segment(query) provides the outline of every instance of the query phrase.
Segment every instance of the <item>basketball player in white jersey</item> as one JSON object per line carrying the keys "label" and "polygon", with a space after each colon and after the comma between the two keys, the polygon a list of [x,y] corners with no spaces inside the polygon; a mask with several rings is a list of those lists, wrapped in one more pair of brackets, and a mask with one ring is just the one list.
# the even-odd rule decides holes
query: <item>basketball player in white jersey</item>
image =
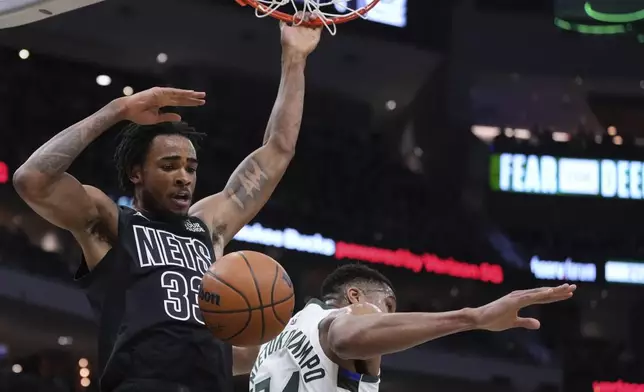
{"label": "basketball player in white jersey", "polygon": [[351,264],[340,267],[327,277],[322,286],[322,301],[312,299],[303,310],[294,315],[282,333],[272,341],[262,346],[250,376],[250,392],[375,392],[379,390],[381,356],[405,350],[437,338],[460,332],[475,330],[502,331],[513,328],[537,329],[541,326],[537,319],[518,317],[518,311],[530,305],[558,302],[571,298],[577,286],[565,284],[554,288],[548,287],[513,292],[495,301],[481,307],[438,313],[396,313],[396,298],[390,281],[377,271],[362,265]]}

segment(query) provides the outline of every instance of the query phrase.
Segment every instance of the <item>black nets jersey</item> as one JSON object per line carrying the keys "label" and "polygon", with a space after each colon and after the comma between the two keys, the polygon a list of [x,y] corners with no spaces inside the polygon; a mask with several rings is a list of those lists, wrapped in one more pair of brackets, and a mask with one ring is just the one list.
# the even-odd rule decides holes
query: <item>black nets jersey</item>
{"label": "black nets jersey", "polygon": [[232,392],[232,347],[214,338],[204,325],[198,302],[201,278],[214,260],[212,240],[207,226],[198,218],[190,217],[176,218],[171,221],[158,219],[126,207],[119,207],[118,242],[90,273],[84,259],[75,277],[85,290],[99,325],[99,366],[102,371],[100,383],[102,392],[111,391],[121,384],[149,380],[167,381],[169,385],[178,385],[178,390],[194,392]]}

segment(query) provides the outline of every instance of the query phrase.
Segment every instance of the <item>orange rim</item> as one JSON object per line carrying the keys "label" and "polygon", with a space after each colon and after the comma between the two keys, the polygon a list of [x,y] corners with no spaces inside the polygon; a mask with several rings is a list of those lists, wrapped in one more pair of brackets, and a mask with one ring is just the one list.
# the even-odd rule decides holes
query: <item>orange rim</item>
{"label": "orange rim", "polygon": [[[274,10],[268,15],[276,19],[289,23],[299,24],[300,25],[310,27],[321,27],[326,25],[321,19],[316,19],[312,21],[297,21],[295,16],[278,10]],[[351,14],[344,16],[326,18],[328,24],[340,24],[352,21],[362,16],[363,16],[378,4],[380,0],[373,0],[371,3]],[[235,0],[239,5],[244,6],[249,5],[261,12],[267,13],[271,9],[255,0]]]}

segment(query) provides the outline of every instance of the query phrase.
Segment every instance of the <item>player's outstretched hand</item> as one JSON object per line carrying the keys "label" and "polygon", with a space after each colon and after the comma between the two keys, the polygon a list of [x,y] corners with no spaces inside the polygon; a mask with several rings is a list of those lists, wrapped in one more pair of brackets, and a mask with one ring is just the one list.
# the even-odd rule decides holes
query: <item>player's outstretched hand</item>
{"label": "player's outstretched hand", "polygon": [[155,87],[130,96],[122,97],[118,99],[122,105],[124,119],[143,125],[150,125],[165,122],[181,121],[181,116],[175,113],[164,113],[160,112],[160,108],[172,106],[178,107],[199,106],[205,104],[205,93],[191,90],[186,90],[171,88]]}
{"label": "player's outstretched hand", "polygon": [[474,309],[474,312],[477,328],[492,331],[502,331],[513,328],[522,328],[535,330],[540,328],[540,322],[536,319],[519,317],[519,311],[523,308],[537,304],[547,304],[566,300],[572,297],[577,285],[564,284],[557,287],[545,287],[528,290],[515,291],[495,301],[481,307]]}
{"label": "player's outstretched hand", "polygon": [[[290,26],[283,22],[280,23],[282,48],[285,54],[297,55],[305,57],[309,55],[317,46],[320,40],[322,27],[307,27],[303,25],[294,25]],[[304,21],[311,20],[316,17],[308,13],[303,14],[299,12],[294,16],[299,17],[303,16]]]}

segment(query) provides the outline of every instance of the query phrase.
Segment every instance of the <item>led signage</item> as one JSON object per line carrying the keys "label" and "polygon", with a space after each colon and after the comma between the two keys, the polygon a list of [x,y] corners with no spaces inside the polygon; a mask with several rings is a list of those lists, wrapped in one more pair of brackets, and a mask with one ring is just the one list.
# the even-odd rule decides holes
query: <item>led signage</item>
{"label": "led signage", "polygon": [[640,284],[644,284],[644,263],[610,260],[605,263],[605,278],[607,282],[617,283]]}
{"label": "led signage", "polygon": [[544,155],[533,155],[505,153],[492,155],[490,169],[490,182],[492,189],[504,192],[527,193],[549,195],[582,195],[606,198],[634,199],[639,200],[644,197],[644,177],[643,162],[637,161],[602,159],[586,159],[559,157]]}
{"label": "led signage", "polygon": [[2,161],[0,161],[0,184],[4,184],[9,182],[9,169],[6,163]]}
{"label": "led signage", "polygon": [[342,259],[349,259],[407,269],[418,273],[425,272],[465,279],[475,280],[497,284],[502,283],[504,278],[502,266],[488,263],[472,264],[463,262],[450,258],[444,259],[432,254],[415,254],[406,249],[391,250],[344,242],[337,242],[320,234],[306,235],[295,229],[289,228],[282,230],[264,227],[259,222],[245,226],[234,238],[235,240],[245,242],[283,248]]}
{"label": "led signage", "polygon": [[593,263],[585,263],[573,262],[571,258],[568,258],[563,261],[553,260],[543,260],[535,255],[530,259],[530,269],[536,279],[551,280],[570,281],[591,282],[595,282],[597,277],[596,265]]}
{"label": "led signage", "polygon": [[644,392],[644,384],[629,383],[619,380],[614,382],[604,381],[596,381],[592,383],[593,392]]}

